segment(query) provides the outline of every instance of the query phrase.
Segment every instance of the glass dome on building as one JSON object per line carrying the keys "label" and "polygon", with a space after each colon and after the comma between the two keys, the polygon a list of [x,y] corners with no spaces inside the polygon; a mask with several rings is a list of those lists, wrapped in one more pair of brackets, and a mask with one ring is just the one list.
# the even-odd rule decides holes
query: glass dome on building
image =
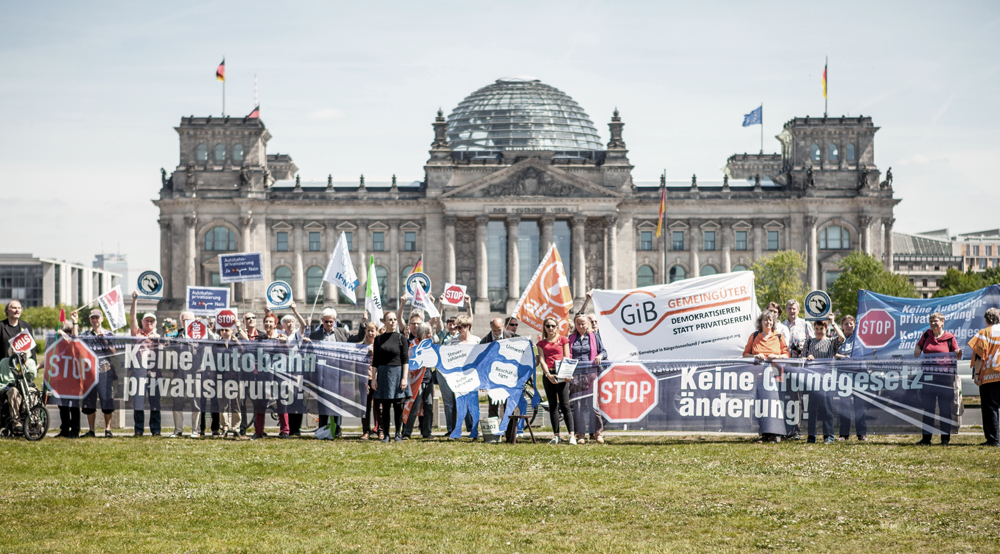
{"label": "glass dome on building", "polygon": [[537,150],[582,151],[603,150],[597,131],[589,117],[571,97],[557,89],[531,77],[506,77],[474,92],[463,100],[448,117],[447,138],[453,150]]}

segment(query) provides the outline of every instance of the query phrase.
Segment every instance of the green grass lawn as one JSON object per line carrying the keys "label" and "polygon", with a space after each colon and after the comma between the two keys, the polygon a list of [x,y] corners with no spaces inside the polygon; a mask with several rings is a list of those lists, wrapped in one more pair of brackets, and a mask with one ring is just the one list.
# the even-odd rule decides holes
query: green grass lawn
{"label": "green grass lawn", "polygon": [[1,552],[537,552],[541,551],[632,552],[858,551],[997,552],[1000,548],[1000,450],[978,447],[982,435],[956,435],[952,447],[915,447],[915,437],[873,437],[873,442],[808,445],[798,441],[771,445],[754,444],[746,437],[609,437],[608,444],[554,447],[542,444],[493,445],[417,440],[387,445],[353,439],[323,442],[310,439],[246,441],[134,438],[26,441],[0,439]]}

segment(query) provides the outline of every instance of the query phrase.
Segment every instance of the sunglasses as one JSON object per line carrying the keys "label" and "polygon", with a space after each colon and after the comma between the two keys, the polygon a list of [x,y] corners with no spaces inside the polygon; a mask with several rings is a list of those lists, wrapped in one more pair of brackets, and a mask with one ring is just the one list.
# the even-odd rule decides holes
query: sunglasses
{"label": "sunglasses", "polygon": [[246,316],[245,321],[249,321],[254,320],[256,319],[253,317],[247,317]]}
{"label": "sunglasses", "polygon": [[558,326],[549,324],[550,325],[545,325],[545,328],[550,329],[554,329]]}
{"label": "sunglasses", "polygon": [[514,327],[514,328],[518,327],[518,324],[516,323],[510,323],[506,326],[510,327]]}

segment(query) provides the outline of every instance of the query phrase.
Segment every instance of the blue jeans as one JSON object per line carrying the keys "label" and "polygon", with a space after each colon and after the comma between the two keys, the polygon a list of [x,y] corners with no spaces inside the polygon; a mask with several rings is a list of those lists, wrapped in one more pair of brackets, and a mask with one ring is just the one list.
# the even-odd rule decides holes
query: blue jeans
{"label": "blue jeans", "polygon": [[[161,412],[158,410],[151,410],[150,415],[150,432],[153,434],[161,434]],[[141,410],[134,410],[134,427],[136,433],[142,434],[145,426],[145,411]]]}

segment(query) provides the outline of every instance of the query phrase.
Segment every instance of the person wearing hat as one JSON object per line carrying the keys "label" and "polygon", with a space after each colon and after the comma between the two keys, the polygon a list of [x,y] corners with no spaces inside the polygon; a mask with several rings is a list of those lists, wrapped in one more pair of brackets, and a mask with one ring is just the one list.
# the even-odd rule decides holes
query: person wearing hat
{"label": "person wearing hat", "polygon": [[[143,315],[141,321],[137,317],[137,292],[133,291],[130,312],[130,333],[132,337],[141,337],[147,339],[139,345],[140,355],[142,350],[154,350],[153,342],[160,338],[156,330],[157,320],[155,314],[148,312]],[[149,427],[152,436],[161,436],[161,415],[158,396],[155,386],[149,386],[146,397],[150,404],[150,416]],[[135,433],[135,437],[141,437],[144,431],[145,423],[145,411],[140,409],[133,412]],[[150,382],[154,382],[156,372],[155,371],[146,371]]]}
{"label": "person wearing hat", "polygon": [[[109,330],[103,329],[103,312],[96,308],[91,310],[89,317],[90,328],[80,334],[85,337],[96,337],[86,343],[98,355],[99,383],[84,400],[82,406],[82,412],[88,419],[89,431],[84,437],[96,437],[96,413],[98,402],[104,416],[105,428],[105,438],[113,438],[111,431],[111,423],[114,410],[114,399],[113,395],[114,383],[117,379],[117,374],[111,363],[116,350],[108,339],[113,333]],[[73,312],[72,316],[75,322],[77,312]]]}

